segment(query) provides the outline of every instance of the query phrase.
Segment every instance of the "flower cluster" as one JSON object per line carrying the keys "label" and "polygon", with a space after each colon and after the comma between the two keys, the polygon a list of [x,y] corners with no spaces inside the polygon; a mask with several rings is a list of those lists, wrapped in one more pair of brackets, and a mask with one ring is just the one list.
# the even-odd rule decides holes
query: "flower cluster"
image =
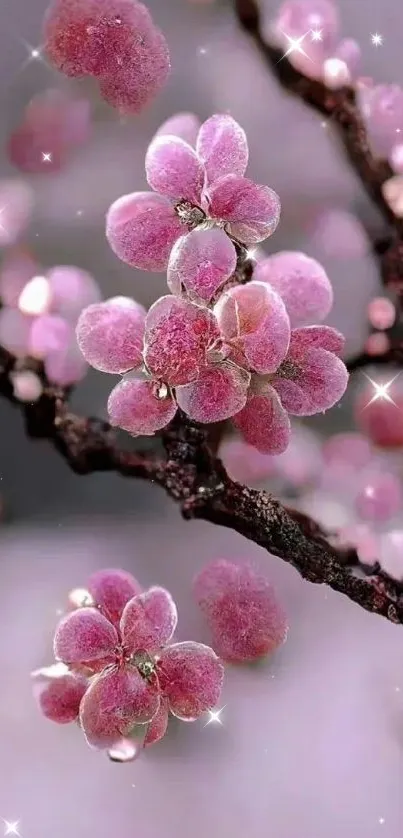
{"label": "flower cluster", "polygon": [[89,580],[88,589],[73,593],[74,608],[62,618],[55,631],[54,650],[58,665],[34,673],[39,704],[44,715],[51,720],[62,724],[78,720],[89,745],[102,749],[117,748],[122,737],[134,736],[138,738],[141,725],[143,746],[148,746],[160,740],[166,732],[169,713],[185,721],[194,721],[218,702],[223,682],[223,666],[212,649],[197,642],[171,643],[177,623],[177,610],[170,594],[164,588],[156,587],[143,591],[135,578],[121,570],[104,570],[96,573]]}
{"label": "flower cluster", "polygon": [[[231,418],[252,446],[276,454],[286,449],[291,434],[288,414],[310,415],[330,408],[343,396],[347,383],[347,372],[340,358],[344,337],[328,326],[306,326],[315,318],[321,320],[329,313],[333,299],[331,285],[321,265],[303,254],[284,252],[260,261],[248,285],[237,284],[237,245],[240,250],[269,236],[279,219],[279,200],[270,188],[253,184],[243,176],[249,155],[245,133],[230,116],[215,115],[198,129],[195,151],[181,136],[165,135],[166,125],[152,142],[145,158],[148,181],[161,194],[137,193],[117,200],[108,213],[107,234],[115,252],[131,264],[148,269],[168,266],[168,285],[172,293],[157,300],[148,312],[132,300],[117,298],[84,309],[77,324],[77,339],[86,361],[100,371],[124,375],[107,402],[110,421],[134,435],[150,435],[166,426],[179,407],[194,421],[210,423]],[[192,135],[196,126],[189,114],[170,121],[168,129]],[[192,228],[183,234],[183,223]]]}
{"label": "flower cluster", "polygon": [[112,106],[125,113],[137,113],[154,98],[166,81],[170,67],[168,47],[162,33],[155,25],[147,8],[136,0],[79,0],[54,0],[46,13],[44,24],[44,45],[48,58],[57,69],[69,77],[94,76],[99,82],[101,95]]}
{"label": "flower cluster", "polygon": [[[75,330],[78,317],[83,307],[100,299],[100,290],[94,278],[83,270],[72,266],[57,266],[42,274],[34,259],[27,251],[13,250],[6,255],[0,270],[0,295],[3,306],[0,312],[0,343],[19,359],[27,356],[43,361],[47,379],[56,384],[67,386],[82,378],[87,368],[77,345]],[[28,401],[35,400],[29,397],[32,393],[28,386]]]}
{"label": "flower cluster", "polygon": [[221,559],[208,564],[196,577],[193,584],[194,596],[207,621],[213,637],[213,647],[223,660],[232,663],[242,663],[258,659],[271,653],[286,641],[288,629],[286,617],[269,582],[249,565],[240,566],[226,560]]}
{"label": "flower cluster", "polygon": [[88,140],[90,133],[90,104],[88,100],[71,96],[58,89],[50,89],[33,97],[26,108],[22,122],[12,133],[8,142],[8,154],[11,161],[20,171],[28,173],[44,173],[57,171],[63,167],[72,152]]}

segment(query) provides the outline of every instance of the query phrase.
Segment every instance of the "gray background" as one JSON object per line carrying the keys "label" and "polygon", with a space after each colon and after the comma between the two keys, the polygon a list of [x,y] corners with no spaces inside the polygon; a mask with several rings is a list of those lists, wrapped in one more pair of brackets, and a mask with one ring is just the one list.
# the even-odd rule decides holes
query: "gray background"
{"label": "gray background", "polygon": [[[0,818],[20,820],[22,838],[110,837],[222,838],[319,838],[400,836],[403,825],[403,631],[365,613],[333,593],[302,583],[292,570],[236,536],[200,523],[182,523],[174,506],[156,488],[108,475],[76,478],[44,442],[25,441],[20,416],[6,404],[1,404],[0,471],[7,520],[2,529],[0,576]],[[148,304],[164,291],[164,277],[133,271],[114,258],[104,238],[104,215],[110,203],[122,193],[145,188],[143,161],[147,142],[162,121],[179,110],[194,110],[204,119],[213,112],[230,111],[246,130],[250,141],[250,176],[277,189],[283,202],[282,223],[266,250],[301,248],[321,257],[335,285],[335,309],[329,321],[347,332],[349,353],[360,348],[366,333],[365,306],[378,286],[377,268],[368,252],[347,258],[341,241],[334,242],[338,256],[321,253],[312,231],[317,210],[333,206],[356,213],[379,232],[383,226],[342,157],[330,126],[323,127],[320,118],[280,91],[246,36],[239,32],[228,1],[200,7],[183,0],[149,0],[148,5],[170,44],[173,68],[168,86],[147,112],[122,124],[113,111],[98,101],[92,85],[78,85],[93,98],[95,110],[94,138],[60,175],[31,178],[36,194],[36,212],[27,237],[44,266],[73,263],[93,272],[107,295],[127,293]],[[260,667],[229,671],[223,698],[223,726],[175,725],[165,741],[132,766],[116,766],[87,748],[77,729],[53,726],[38,715],[30,695],[29,671],[50,659],[52,629],[69,587],[84,583],[89,572],[99,566],[116,565],[131,569],[146,584],[158,582],[170,588],[180,608],[179,638],[207,639],[190,597],[191,577],[205,562],[219,555],[250,559],[265,570],[276,585],[290,615],[290,640],[271,661]],[[1,147],[33,93],[64,81],[40,61],[24,65],[32,47],[38,47],[45,0],[2,0],[0,10]],[[359,38],[364,54],[363,72],[382,81],[403,80],[401,57],[402,7],[398,0],[339,0],[344,34]],[[102,415],[112,379],[94,373],[78,388],[73,401],[78,410]],[[324,430],[349,426],[349,396],[322,424]],[[376,50],[369,37],[374,31],[383,34],[384,45]],[[2,177],[13,173],[5,158],[1,159]]]}

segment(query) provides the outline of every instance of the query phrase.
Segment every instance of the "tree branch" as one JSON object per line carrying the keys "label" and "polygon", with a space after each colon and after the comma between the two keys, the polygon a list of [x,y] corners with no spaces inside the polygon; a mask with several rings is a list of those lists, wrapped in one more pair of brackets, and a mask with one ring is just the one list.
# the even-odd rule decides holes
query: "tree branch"
{"label": "tree branch", "polygon": [[382,274],[385,286],[399,295],[403,295],[403,219],[395,215],[384,198],[382,188],[384,184],[394,173],[387,162],[378,158],[372,153],[363,119],[357,104],[354,90],[350,87],[335,91],[329,90],[322,82],[310,79],[297,71],[283,55],[282,51],[265,41],[262,32],[261,17],[257,0],[234,0],[234,10],[239,24],[252,38],[264,60],[283,88],[293,94],[331,120],[337,129],[348,159],[370,198],[378,208],[393,232],[387,248],[380,253]]}
{"label": "tree branch", "polygon": [[0,394],[14,404],[24,415],[27,433],[31,438],[47,438],[72,470],[81,475],[102,471],[113,471],[123,476],[145,479],[162,487],[179,506],[185,519],[196,518],[230,528],[292,565],[304,579],[317,584],[325,584],[348,597],[364,609],[383,616],[395,623],[403,623],[403,594],[400,584],[375,574],[366,578],[354,550],[332,546],[330,537],[311,519],[296,510],[285,508],[268,493],[242,486],[229,478],[221,462],[211,451],[208,442],[209,429],[190,422],[180,413],[162,435],[166,458],[159,458],[154,451],[133,453],[120,449],[115,432],[108,423],[98,419],[79,417],[68,410],[68,392],[54,388],[44,379],[42,367],[38,366],[44,385],[44,393],[36,403],[25,405],[14,398],[9,374],[20,365],[5,349],[0,349]]}

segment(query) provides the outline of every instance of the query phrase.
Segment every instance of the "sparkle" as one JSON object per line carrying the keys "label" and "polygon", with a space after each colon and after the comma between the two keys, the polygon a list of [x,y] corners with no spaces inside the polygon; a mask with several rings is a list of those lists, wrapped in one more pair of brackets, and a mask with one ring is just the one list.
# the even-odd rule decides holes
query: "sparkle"
{"label": "sparkle", "polygon": [[221,721],[220,716],[223,711],[227,705],[224,705],[223,707],[218,710],[215,710],[209,711],[209,718],[204,727],[208,726],[212,723],[217,723],[221,725],[223,724],[222,719]]}
{"label": "sparkle", "polygon": [[3,232],[7,232],[1,220],[1,217],[7,208],[6,204],[5,206],[1,207],[0,210],[0,230]]}
{"label": "sparkle", "polygon": [[199,55],[203,56],[207,54],[207,48],[205,47],[200,47],[198,51]]}
{"label": "sparkle", "polygon": [[371,34],[371,41],[373,45],[377,47],[383,44],[383,36],[378,33],[374,33],[376,34]]}
{"label": "sparkle", "polygon": [[385,819],[384,817],[380,817],[378,823],[379,821],[379,824],[383,825],[385,823]]}
{"label": "sparkle", "polygon": [[40,58],[41,54],[39,49],[32,49],[31,52],[31,57],[32,59],[36,59]]}
{"label": "sparkle", "polygon": [[45,163],[52,162],[52,153],[42,152],[42,162],[47,162]]}
{"label": "sparkle", "polygon": [[384,400],[397,406],[389,392],[390,387],[398,377],[401,374],[399,373],[389,381],[385,383],[380,384],[376,382],[372,379],[366,374],[365,375],[368,380],[374,388],[374,394],[366,406],[367,407],[373,403],[378,400]]}
{"label": "sparkle", "polygon": [[399,693],[401,688],[398,686],[395,687],[395,692]]}
{"label": "sparkle", "polygon": [[322,121],[321,123],[321,127],[325,129],[327,128],[328,123],[326,121]]}
{"label": "sparkle", "polygon": [[20,834],[18,830],[19,826],[19,821],[11,822],[6,821],[8,820],[3,819],[5,826],[4,834],[5,836],[10,835],[19,836]]}
{"label": "sparkle", "polygon": [[289,56],[292,52],[297,52],[303,55],[307,58],[311,58],[307,54],[302,47],[303,42],[312,29],[307,32],[298,38],[293,38],[286,33],[282,33],[289,42],[289,47],[280,60],[280,61]]}
{"label": "sparkle", "polygon": [[311,40],[314,42],[318,42],[322,41],[322,30],[316,30],[311,30]]}

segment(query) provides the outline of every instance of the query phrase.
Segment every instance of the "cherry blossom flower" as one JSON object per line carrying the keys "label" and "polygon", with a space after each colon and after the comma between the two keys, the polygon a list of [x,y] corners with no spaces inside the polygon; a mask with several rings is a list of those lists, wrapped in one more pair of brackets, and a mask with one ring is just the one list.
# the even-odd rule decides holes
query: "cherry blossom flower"
{"label": "cherry blossom flower", "polygon": [[161,739],[166,730],[169,712],[183,721],[193,721],[216,704],[220,695],[223,679],[223,665],[211,648],[196,642],[171,643],[177,623],[177,611],[171,595],[163,588],[157,586],[140,593],[138,581],[122,570],[106,570],[96,574],[89,580],[88,593],[94,605],[79,607],[65,615],[57,626],[54,639],[54,652],[59,665],[59,680],[50,679],[41,690],[39,703],[43,713],[52,720],[63,723],[77,719],[89,745],[103,749],[112,748],[139,725],[146,725],[144,744],[149,745]]}
{"label": "cherry blossom flower", "polygon": [[[213,116],[201,125],[194,148],[180,136],[167,135],[165,125],[153,139],[147,151],[145,164],[147,180],[154,192],[137,192],[123,196],[113,203],[107,215],[106,235],[112,249],[119,258],[134,267],[150,270],[163,271],[167,266],[173,245],[181,238],[176,251],[176,259],[181,258],[181,247],[185,248],[184,260],[191,258],[197,262],[196,255],[189,257],[186,233],[194,230],[206,232],[207,251],[211,250],[213,240],[223,262],[224,281],[234,269],[235,246],[225,241],[226,235],[244,245],[260,242],[272,234],[277,226],[280,214],[280,202],[275,192],[267,186],[257,185],[245,177],[248,160],[248,146],[245,133],[232,117],[226,114]],[[206,264],[202,266],[203,283],[214,288],[220,286],[219,278],[212,279],[208,274],[218,272],[213,249],[213,265],[209,268],[210,252],[206,252]],[[184,134],[183,119],[179,119],[178,129],[174,121],[171,130]],[[217,228],[221,235],[207,236],[210,227]],[[198,248],[202,246],[199,238],[192,237]],[[190,138],[187,123],[186,136]]]}
{"label": "cherry blossom flower", "polygon": [[250,566],[240,566],[225,560],[217,560],[208,565],[198,574],[193,583],[194,595],[206,618],[213,637],[213,647],[223,660],[234,663],[241,663],[255,660],[272,652],[286,640],[288,628],[285,615],[270,584]]}

